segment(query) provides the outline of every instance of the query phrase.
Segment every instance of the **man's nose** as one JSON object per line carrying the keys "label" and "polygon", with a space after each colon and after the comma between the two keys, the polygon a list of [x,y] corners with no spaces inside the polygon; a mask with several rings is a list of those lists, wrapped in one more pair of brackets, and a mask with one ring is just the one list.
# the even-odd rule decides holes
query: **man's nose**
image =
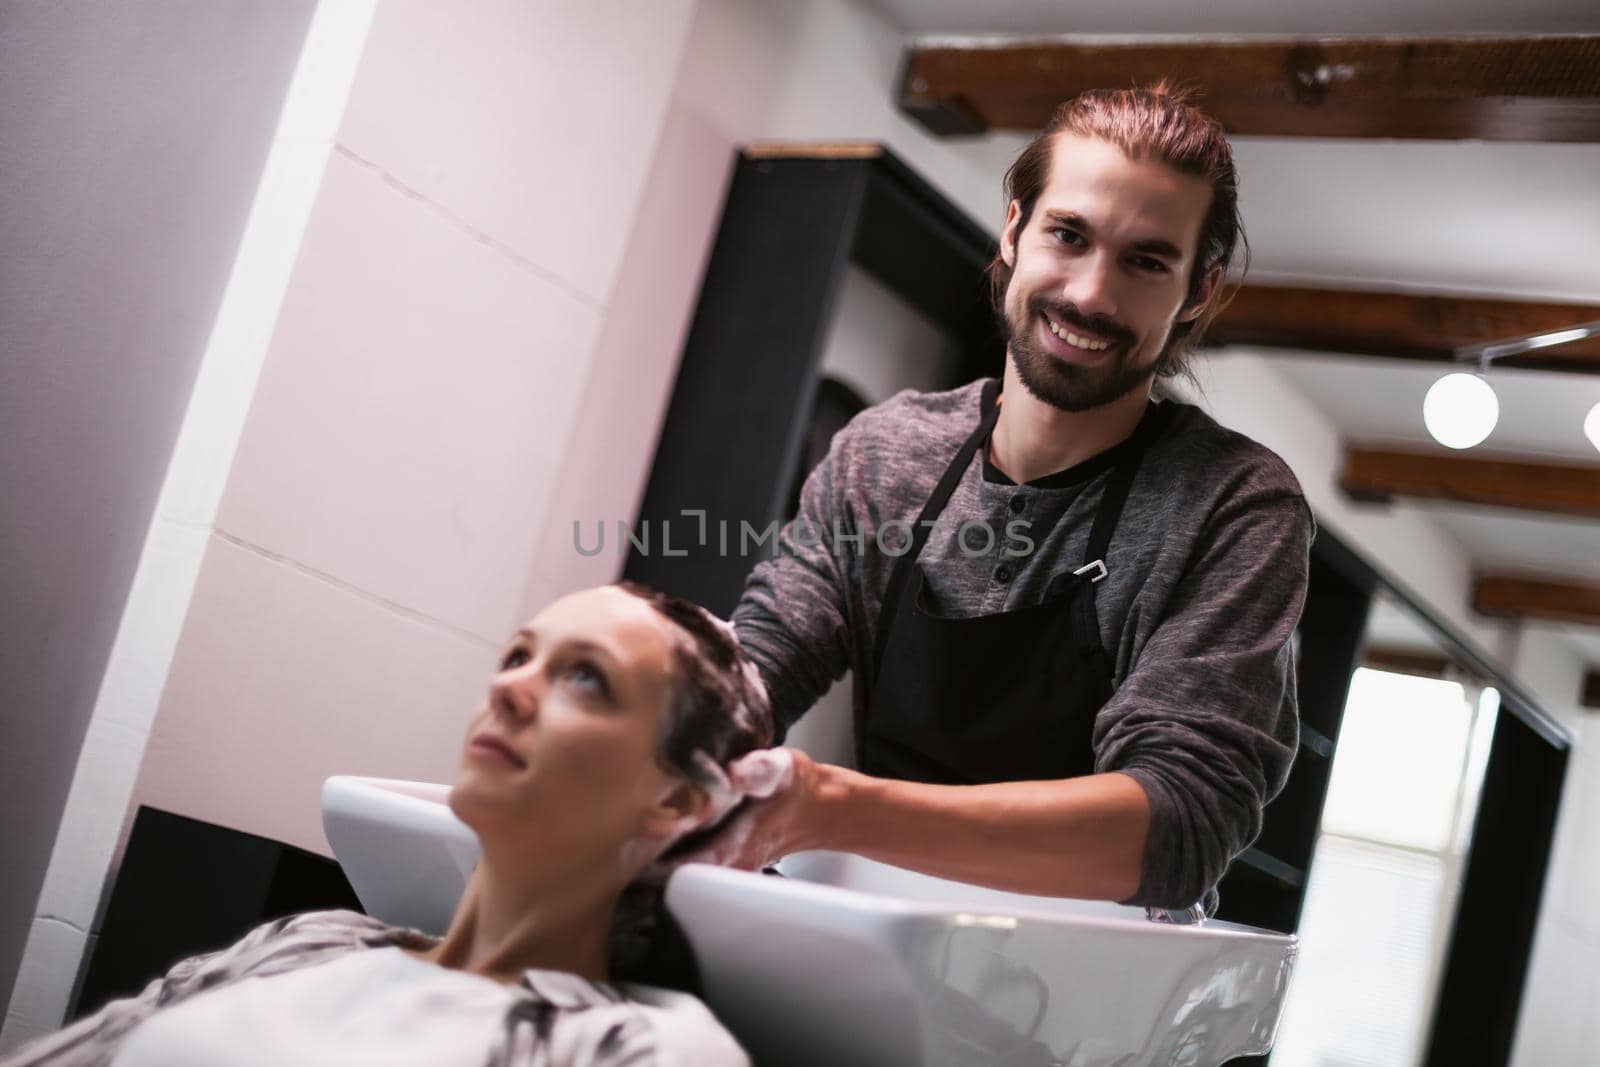
{"label": "man's nose", "polygon": [[1118,313],[1114,285],[1114,264],[1111,257],[1097,251],[1078,260],[1064,284],[1061,295],[1065,301],[1075,306],[1082,315],[1089,318],[1102,317],[1114,319]]}

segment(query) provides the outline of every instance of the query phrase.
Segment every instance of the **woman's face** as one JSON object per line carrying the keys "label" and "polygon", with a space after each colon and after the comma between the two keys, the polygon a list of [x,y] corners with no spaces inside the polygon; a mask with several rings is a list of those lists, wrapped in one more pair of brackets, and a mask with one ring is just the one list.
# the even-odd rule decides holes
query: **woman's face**
{"label": "woman's face", "polygon": [[515,635],[502,652],[485,701],[472,718],[450,807],[489,844],[500,839],[535,850],[553,850],[573,861],[610,855],[624,842],[666,833],[694,802],[693,788],[660,767],[655,757],[669,700],[674,627],[646,602],[614,586],[583,591],[555,601]]}

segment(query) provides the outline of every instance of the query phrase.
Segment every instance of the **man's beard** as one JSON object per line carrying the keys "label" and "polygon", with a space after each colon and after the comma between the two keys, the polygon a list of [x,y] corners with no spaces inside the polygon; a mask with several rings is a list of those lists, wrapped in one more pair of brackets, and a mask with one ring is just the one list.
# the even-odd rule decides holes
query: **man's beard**
{"label": "man's beard", "polygon": [[[1151,379],[1155,367],[1134,362],[1133,337],[1127,329],[1105,320],[1091,321],[1071,306],[1053,302],[1038,293],[1027,302],[1025,322],[1018,323],[1009,312],[1002,317],[1002,328],[1022,386],[1034,397],[1061,410],[1078,412],[1100,407],[1122,398]],[[1069,363],[1044,348],[1033,329],[1045,310],[1059,323],[1078,326],[1087,333],[1112,340],[1116,350],[1103,366],[1086,367]]]}

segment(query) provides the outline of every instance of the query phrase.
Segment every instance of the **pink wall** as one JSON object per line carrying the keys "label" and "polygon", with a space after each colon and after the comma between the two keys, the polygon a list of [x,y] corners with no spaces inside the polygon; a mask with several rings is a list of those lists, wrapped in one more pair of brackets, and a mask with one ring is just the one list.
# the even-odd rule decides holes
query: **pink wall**
{"label": "pink wall", "polygon": [[[594,375],[597,344],[615,325],[614,279],[633,264],[630,242],[658,144],[692,9],[688,0],[655,4],[647,21],[625,0],[584,5],[497,0],[448,7],[426,0],[393,0],[377,5],[344,115],[255,390],[139,774],[134,800],[326,852],[317,800],[322,779],[337,772],[443,780],[453,771],[467,717],[481,696],[497,646],[520,621],[555,488],[570,468],[568,442]],[[672,339],[635,349],[633,378],[671,377]]]}

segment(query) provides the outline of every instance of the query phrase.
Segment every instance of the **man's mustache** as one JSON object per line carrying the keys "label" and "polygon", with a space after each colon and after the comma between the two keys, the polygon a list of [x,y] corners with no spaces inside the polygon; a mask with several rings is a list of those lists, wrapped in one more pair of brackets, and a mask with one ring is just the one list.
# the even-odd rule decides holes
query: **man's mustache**
{"label": "man's mustache", "polygon": [[1132,341],[1132,331],[1123,325],[1103,316],[1090,317],[1083,314],[1073,305],[1037,296],[1030,301],[1030,310],[1039,314],[1047,313],[1059,323],[1069,326],[1076,326],[1084,332],[1103,338],[1123,342]]}

